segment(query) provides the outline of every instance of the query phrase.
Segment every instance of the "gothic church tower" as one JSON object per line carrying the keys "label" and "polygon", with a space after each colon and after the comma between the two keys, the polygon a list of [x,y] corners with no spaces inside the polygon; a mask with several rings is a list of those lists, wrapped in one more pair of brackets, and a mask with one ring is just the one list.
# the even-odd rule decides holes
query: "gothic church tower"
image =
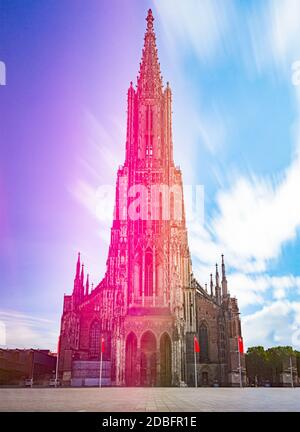
{"label": "gothic church tower", "polygon": [[215,287],[209,295],[192,276],[191,259],[188,245],[181,170],[174,165],[172,134],[172,93],[169,84],[163,86],[157,52],[152,13],[149,9],[141,63],[136,88],[131,82],[128,92],[126,151],[125,162],[117,171],[116,200],[105,276],[98,286],[89,293],[89,281],[84,288],[84,272],[78,256],[73,295],[64,297],[64,309],[61,325],[61,345],[59,367],[63,383],[74,385],[96,385],[99,374],[100,338],[105,340],[103,385],[154,386],[193,384],[193,338],[197,334],[204,354],[198,358],[199,383],[207,378],[207,383],[216,380],[224,384],[233,382],[235,372],[231,366],[231,362],[240,328],[233,338],[229,339],[230,325],[228,319],[239,319],[237,306],[228,295],[224,261],[221,287],[217,270]]}

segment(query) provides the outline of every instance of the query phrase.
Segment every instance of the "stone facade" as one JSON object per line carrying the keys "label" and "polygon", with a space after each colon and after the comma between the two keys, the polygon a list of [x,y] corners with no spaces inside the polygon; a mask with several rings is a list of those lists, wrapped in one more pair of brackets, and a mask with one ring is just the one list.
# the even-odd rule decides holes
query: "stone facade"
{"label": "stone facade", "polygon": [[[229,296],[223,255],[221,281],[217,266],[214,281],[211,274],[210,294],[197,282],[193,275],[187,236],[184,206],[182,177],[180,169],[174,165],[172,134],[172,95],[169,83],[164,89],[159,65],[151,10],[149,10],[142,58],[136,89],[130,84],[128,95],[126,152],[125,163],[118,170],[116,190],[116,202],[105,276],[93,290],[89,290],[89,282],[84,280],[84,272],[78,255],[73,294],[65,296],[61,327],[59,366],[60,376],[64,385],[97,385],[98,376],[101,340],[105,343],[103,362],[105,368],[104,385],[129,386],[166,386],[195,385],[194,335],[199,339],[200,352],[196,357],[198,380],[199,385],[239,385],[239,364],[238,341],[241,331],[237,301]],[[244,376],[244,359],[241,355],[242,369]]]}

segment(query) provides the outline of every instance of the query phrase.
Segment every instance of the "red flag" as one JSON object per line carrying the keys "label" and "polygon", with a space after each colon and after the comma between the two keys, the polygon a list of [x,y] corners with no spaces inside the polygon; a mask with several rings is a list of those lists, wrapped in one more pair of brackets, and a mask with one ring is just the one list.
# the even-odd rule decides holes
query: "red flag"
{"label": "red flag", "polygon": [[196,353],[200,353],[200,346],[196,337],[195,335],[194,338],[194,352]]}
{"label": "red flag", "polygon": [[238,346],[239,352],[240,354],[244,354],[244,349],[243,340],[241,336],[239,336],[238,339]]}
{"label": "red flag", "polygon": [[101,352],[104,353],[105,352],[105,348],[104,337],[102,337],[101,340]]}

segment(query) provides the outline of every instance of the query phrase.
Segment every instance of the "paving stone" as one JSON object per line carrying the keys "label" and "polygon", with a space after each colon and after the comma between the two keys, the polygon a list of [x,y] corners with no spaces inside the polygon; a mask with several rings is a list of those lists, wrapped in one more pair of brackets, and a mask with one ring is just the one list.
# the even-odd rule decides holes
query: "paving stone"
{"label": "paving stone", "polygon": [[106,412],[143,411],[242,411],[300,411],[300,388],[293,389],[287,388],[197,388],[101,388],[77,389],[73,388],[47,389],[43,388],[23,389],[13,389],[1,388],[0,393],[0,411],[102,411]]}

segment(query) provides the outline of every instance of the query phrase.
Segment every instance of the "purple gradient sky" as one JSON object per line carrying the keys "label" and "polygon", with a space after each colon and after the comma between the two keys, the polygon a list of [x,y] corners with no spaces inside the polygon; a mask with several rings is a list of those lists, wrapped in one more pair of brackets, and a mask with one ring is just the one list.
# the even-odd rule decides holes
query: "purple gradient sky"
{"label": "purple gradient sky", "polygon": [[[87,147],[87,132],[84,118],[86,109],[105,124],[111,123],[110,114],[125,121],[127,88],[130,81],[136,77],[138,65],[136,60],[140,58],[145,26],[145,12],[148,2],[136,1],[127,2],[115,1],[106,2],[89,0],[87,8],[86,1],[1,1],[0,20],[0,58],[5,61],[7,72],[7,85],[0,88],[0,194],[1,202],[0,225],[0,238],[1,309],[11,309],[53,319],[58,325],[63,293],[71,291],[77,250],[93,252],[94,270],[93,279],[99,283],[107,251],[101,245],[97,223],[71,194],[82,171],[82,163]],[[124,136],[122,142],[117,143],[122,159]],[[98,169],[104,171],[99,160]],[[97,270],[97,260],[102,263]],[[106,179],[114,184],[114,179]]]}

